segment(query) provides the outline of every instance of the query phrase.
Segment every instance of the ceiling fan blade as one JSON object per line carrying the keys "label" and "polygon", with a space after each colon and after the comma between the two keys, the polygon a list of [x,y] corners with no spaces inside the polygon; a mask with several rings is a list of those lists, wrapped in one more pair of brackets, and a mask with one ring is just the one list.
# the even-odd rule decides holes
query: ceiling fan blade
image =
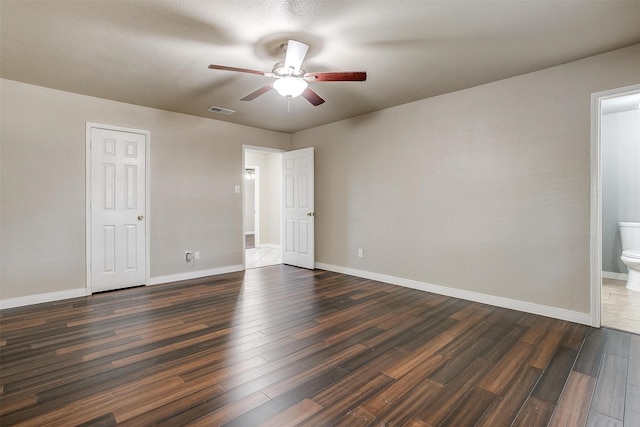
{"label": "ceiling fan blade", "polygon": [[325,102],[325,100],[319,96],[316,92],[311,89],[307,87],[302,93],[302,96],[313,105],[317,106]]}
{"label": "ceiling fan blade", "polygon": [[351,72],[324,72],[306,73],[303,77],[311,81],[319,81],[317,82],[325,81],[366,81],[367,73],[363,71],[355,71]]}
{"label": "ceiling fan blade", "polygon": [[293,68],[293,73],[297,73],[300,69],[303,61],[309,48],[307,44],[302,43],[295,40],[289,40],[287,44],[286,52],[285,57],[285,61],[284,65],[286,70]]}
{"label": "ceiling fan blade", "polygon": [[240,72],[261,75],[267,75],[271,73],[266,73],[261,71],[249,69],[234,67],[219,65],[215,65],[213,64],[208,67],[210,69],[224,70],[227,71]]}
{"label": "ceiling fan blade", "polygon": [[267,92],[273,88],[271,83],[255,91],[241,99],[241,101],[250,101]]}

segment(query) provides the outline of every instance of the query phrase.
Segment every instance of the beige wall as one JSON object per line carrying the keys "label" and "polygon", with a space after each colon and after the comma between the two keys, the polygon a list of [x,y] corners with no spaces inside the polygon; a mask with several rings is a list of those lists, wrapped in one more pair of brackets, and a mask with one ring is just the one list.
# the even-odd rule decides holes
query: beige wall
{"label": "beige wall", "polygon": [[[316,261],[325,263],[585,313],[589,312],[590,118],[590,93],[640,83],[640,45],[635,46],[533,73],[389,109],[293,134],[292,149],[316,146]],[[357,258],[357,248],[364,248],[364,258]]]}
{"label": "beige wall", "polygon": [[[150,240],[151,278],[242,264],[242,195],[234,193],[234,187],[242,183],[242,144],[284,149],[289,149],[290,135],[100,99],[0,79],[1,161],[1,253],[0,294],[3,299],[82,288],[86,286],[85,258],[85,124],[91,122],[151,131]],[[200,250],[201,257],[191,269],[184,262],[185,249]]]}
{"label": "beige wall", "polygon": [[[316,146],[316,255],[319,262],[582,312],[589,312],[589,259],[590,93],[639,83],[640,45],[490,84],[413,103],[289,135],[52,90],[0,79],[0,167],[2,191],[0,201],[0,292],[3,299],[85,287],[85,125],[86,121],[151,131],[151,277],[158,277],[240,264],[242,260],[242,198],[232,190],[242,179],[242,144],[285,149]],[[201,258],[191,270],[183,261],[184,249],[201,251]],[[357,258],[357,248],[364,248],[365,258]]]}

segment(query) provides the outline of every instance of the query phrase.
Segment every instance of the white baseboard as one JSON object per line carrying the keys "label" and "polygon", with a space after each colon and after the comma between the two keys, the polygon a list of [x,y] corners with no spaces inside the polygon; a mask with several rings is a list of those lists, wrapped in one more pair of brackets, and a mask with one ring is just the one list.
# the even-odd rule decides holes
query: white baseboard
{"label": "white baseboard", "polygon": [[591,325],[591,317],[589,313],[584,313],[522,301],[452,288],[413,280],[345,267],[322,263],[315,263],[316,268],[378,281],[429,292],[452,297],[525,312],[587,325]]}
{"label": "white baseboard", "polygon": [[626,281],[628,280],[628,274],[613,272],[602,271],[602,278],[617,280]]}
{"label": "white baseboard", "polygon": [[[491,305],[530,313],[564,320],[587,325],[591,325],[591,318],[589,314],[527,302],[473,292],[392,276],[362,270],[322,263],[315,263],[316,268],[392,284],[438,294]],[[0,300],[0,309],[4,309],[85,296],[89,295],[86,288],[79,288],[70,290]],[[149,278],[146,285],[154,285],[241,271],[245,268],[241,265],[233,265],[225,267]],[[603,272],[603,278],[606,274],[621,274],[617,273]]]}
{"label": "white baseboard", "polygon": [[85,288],[78,288],[76,289],[32,295],[21,297],[5,299],[0,300],[0,309],[5,309],[30,305],[67,299],[87,296],[89,291]]}
{"label": "white baseboard", "polygon": [[186,280],[199,278],[216,275],[234,272],[243,271],[245,266],[239,265],[229,266],[205,270],[201,270],[170,275],[153,277],[147,281],[147,285],[155,285]]}
{"label": "white baseboard", "polygon": [[[5,309],[55,301],[67,299],[87,296],[91,294],[86,288],[80,288],[64,291],[54,292],[0,300],[0,309]],[[147,285],[154,285],[204,277],[245,270],[242,264],[218,268],[177,274],[150,278],[147,282]]]}

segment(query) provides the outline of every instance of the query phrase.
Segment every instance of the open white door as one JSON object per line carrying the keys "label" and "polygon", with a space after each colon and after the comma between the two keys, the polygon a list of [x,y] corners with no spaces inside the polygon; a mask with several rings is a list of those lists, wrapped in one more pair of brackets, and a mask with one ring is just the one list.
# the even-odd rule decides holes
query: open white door
{"label": "open white door", "polygon": [[314,147],[283,153],[282,160],[283,203],[282,246],[282,263],[310,269],[315,268],[314,233],[315,216],[314,207]]}
{"label": "open white door", "polygon": [[96,128],[92,128],[90,145],[91,155],[91,181],[90,207],[91,211],[90,246],[91,292],[117,289],[144,284],[146,279],[145,271],[146,265],[146,242],[145,217],[146,177],[145,173],[146,137],[142,134]]}

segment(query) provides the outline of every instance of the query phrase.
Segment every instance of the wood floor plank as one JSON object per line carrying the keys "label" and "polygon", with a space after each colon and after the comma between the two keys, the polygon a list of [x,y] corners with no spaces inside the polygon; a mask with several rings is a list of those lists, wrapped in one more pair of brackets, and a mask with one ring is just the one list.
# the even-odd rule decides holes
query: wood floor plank
{"label": "wood floor plank", "polygon": [[495,394],[502,394],[509,383],[523,364],[527,361],[535,347],[522,341],[516,343],[512,348],[491,370],[482,381],[479,386],[484,389]]}
{"label": "wood floor plank", "polygon": [[428,359],[439,350],[449,343],[456,337],[443,334],[436,337],[417,349],[398,360],[395,364],[384,371],[385,374],[394,379],[398,379],[409,372]]}
{"label": "wood floor plank", "polygon": [[114,415],[110,413],[101,416],[90,420],[77,426],[84,427],[108,427],[115,426],[118,424],[116,419]]}
{"label": "wood floor plank", "polygon": [[23,394],[16,394],[0,399],[0,417],[6,414],[25,408],[35,405],[37,402],[37,398],[35,394],[29,393]]}
{"label": "wood floor plank", "polygon": [[550,418],[557,425],[585,420],[575,413],[590,414],[586,423],[636,421],[640,367],[640,340],[635,336],[462,300],[332,272],[280,265],[148,287],[139,287],[49,303],[0,311],[0,413],[2,425],[172,426],[181,425],[299,425],[308,426],[401,425],[419,427],[442,425],[467,426],[544,425]]}
{"label": "wood floor plank", "polygon": [[583,427],[586,425],[591,399],[595,390],[596,378],[581,373],[576,371],[572,371],[558,402],[548,427],[561,427],[568,426]]}
{"label": "wood floor plank", "polygon": [[[444,385],[448,384],[452,379],[456,377],[459,373],[476,359],[483,356],[495,343],[492,341],[481,337],[473,339],[465,339],[461,336],[463,339],[454,341],[452,345],[448,345],[438,352],[438,354],[446,355],[448,359],[446,365],[440,368],[430,376],[431,379]],[[466,345],[458,345],[466,342]]]}
{"label": "wood floor plank", "polygon": [[404,427],[432,427],[422,421],[418,420],[414,418],[409,419],[406,423],[401,426]]}
{"label": "wood floor plank", "polygon": [[306,399],[290,407],[264,422],[259,425],[261,427],[280,427],[284,425],[299,425],[301,421],[309,417],[323,408],[310,400]]}
{"label": "wood floor plank", "polygon": [[369,413],[378,416],[391,407],[400,399],[404,398],[408,391],[410,391],[448,360],[444,355],[434,355],[420,364],[371,398],[361,404],[360,407],[364,409]]}
{"label": "wood floor plank", "polygon": [[477,423],[477,427],[508,427],[515,419],[542,374],[542,370],[526,365],[525,364],[517,373],[508,387],[500,398],[495,400]]}
{"label": "wood floor plank", "polygon": [[576,350],[580,350],[585,338],[590,332],[591,328],[585,325],[577,324],[570,324],[567,332],[564,339],[561,344],[565,347],[570,348]]}
{"label": "wood floor plank", "polygon": [[326,425],[331,425],[339,420],[348,412],[353,408],[359,407],[361,403],[382,390],[388,385],[393,382],[393,379],[383,374],[379,374],[372,378],[368,376],[363,376],[352,374],[340,380],[311,397],[312,401],[318,404],[323,409],[300,422],[300,426],[306,426],[310,427]]}
{"label": "wood floor plank", "polygon": [[[428,379],[421,382],[410,390],[405,390],[400,399],[398,399],[394,405],[389,406],[387,410],[375,417],[375,425],[402,425],[415,415],[418,410],[430,405],[435,400],[442,390],[443,386]],[[361,406],[357,409],[368,415],[374,415]]]}
{"label": "wood floor plank", "polygon": [[554,410],[554,405],[550,403],[540,400],[532,396],[530,396],[527,400],[521,411],[513,424],[514,427],[543,427],[547,426]]}
{"label": "wood floor plank", "polygon": [[443,427],[448,427],[471,426],[475,425],[492,403],[496,400],[497,396],[494,394],[475,386],[471,391],[464,396],[461,401],[439,425]]}
{"label": "wood floor plank", "polygon": [[598,329],[590,332],[586,337],[575,364],[574,369],[575,370],[589,376],[596,378],[598,377],[600,366],[604,351],[604,347],[606,342],[606,330],[602,329]]}
{"label": "wood floor plank", "polygon": [[437,425],[447,418],[451,413],[460,403],[471,389],[478,384],[488,371],[492,368],[493,364],[479,357],[470,364],[449,382],[435,398],[418,408],[414,415],[418,419],[433,425]]}
{"label": "wood floor plank", "polygon": [[540,339],[536,345],[532,357],[528,362],[530,365],[539,369],[545,369],[556,352],[561,341],[564,337],[566,331],[565,328],[560,329],[556,328],[550,328]]}
{"label": "wood floor plank", "polygon": [[502,337],[492,349],[488,353],[483,356],[483,358],[492,362],[497,362],[502,359],[521,338],[523,334],[527,331],[527,327],[517,324],[503,337]]}
{"label": "wood floor plank", "polygon": [[353,427],[375,425],[376,421],[375,417],[359,407],[347,412],[339,421],[332,425],[334,427]]}
{"label": "wood floor plank", "polygon": [[348,372],[338,368],[336,368],[322,374],[288,391],[244,414],[229,421],[225,426],[237,426],[241,427],[260,424],[275,416],[279,413],[309,397],[348,374]]}
{"label": "wood floor plank", "polygon": [[[240,399],[211,413],[201,417],[188,424],[192,427],[206,427],[223,425],[230,421],[263,404],[270,400],[262,392],[256,392],[255,393]],[[175,419],[170,421],[161,423],[158,425],[161,426],[171,427],[179,424],[174,424]]]}
{"label": "wood floor plank", "polygon": [[167,418],[188,408],[190,408],[200,403],[219,396],[226,392],[218,384],[214,384],[195,391],[184,396],[176,398],[170,402],[150,410],[133,418],[120,422],[119,425],[126,427],[143,427],[151,425]]}
{"label": "wood floor plank", "polygon": [[575,350],[560,346],[555,353],[548,365],[544,370],[543,374],[533,391],[532,395],[539,399],[555,405],[559,398],[576,358],[577,351]]}
{"label": "wood floor plank", "polygon": [[317,357],[316,360],[309,362],[309,366],[304,371],[262,389],[265,394],[272,399],[285,393],[294,388],[301,386],[317,376],[320,376],[326,372],[339,367],[342,362],[356,356],[360,353],[364,352],[367,348],[360,344],[356,344],[341,351],[329,357]]}
{"label": "wood floor plank", "polygon": [[227,390],[232,390],[240,394],[249,393],[260,390],[272,384],[304,371],[305,367],[297,362],[298,358],[303,358],[327,348],[326,343],[320,342],[299,351],[285,358],[277,360],[256,368],[248,370],[239,374],[221,381],[220,385]]}
{"label": "wood floor plank", "polygon": [[537,318],[533,323],[528,329],[526,333],[522,336],[520,340],[525,343],[529,344],[534,345],[545,335],[550,328],[553,322],[553,319],[544,317],[545,318]]}

